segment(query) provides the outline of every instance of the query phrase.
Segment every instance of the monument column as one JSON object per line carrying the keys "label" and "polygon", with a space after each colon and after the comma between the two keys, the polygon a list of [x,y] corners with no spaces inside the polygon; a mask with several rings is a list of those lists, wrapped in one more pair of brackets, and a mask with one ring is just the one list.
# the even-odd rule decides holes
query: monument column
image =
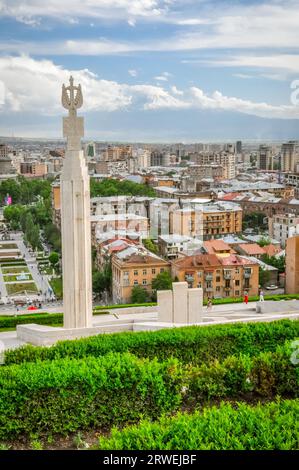
{"label": "monument column", "polygon": [[91,266],[91,239],[89,178],[88,171],[81,145],[81,139],[84,135],[84,122],[83,117],[77,117],[77,109],[83,105],[81,86],[74,86],[72,77],[70,77],[70,85],[62,88],[62,104],[69,112],[68,117],[63,117],[63,134],[67,139],[67,148],[61,178],[61,217],[62,251],[63,291],[64,328],[83,328],[92,326],[92,289]]}

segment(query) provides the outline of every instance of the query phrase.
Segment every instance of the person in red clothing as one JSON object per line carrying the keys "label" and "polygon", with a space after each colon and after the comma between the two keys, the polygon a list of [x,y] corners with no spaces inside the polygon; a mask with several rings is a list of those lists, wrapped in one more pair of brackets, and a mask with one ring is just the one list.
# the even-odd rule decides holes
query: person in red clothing
{"label": "person in red clothing", "polygon": [[247,306],[248,303],[248,294],[245,290],[244,295],[244,301]]}

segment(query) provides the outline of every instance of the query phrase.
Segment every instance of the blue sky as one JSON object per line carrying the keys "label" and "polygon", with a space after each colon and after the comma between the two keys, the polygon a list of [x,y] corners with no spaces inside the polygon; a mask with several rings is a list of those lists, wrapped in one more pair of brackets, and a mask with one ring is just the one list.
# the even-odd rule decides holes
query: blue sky
{"label": "blue sky", "polygon": [[0,0],[0,135],[32,137],[60,137],[62,108],[60,102],[61,84],[67,81],[71,72],[82,85],[85,101],[81,112],[85,117],[86,138],[102,140],[143,141],[183,141],[250,139],[299,139],[299,105],[291,101],[291,83],[299,78],[299,47],[298,42],[299,0],[238,1],[184,0],[69,0]]}

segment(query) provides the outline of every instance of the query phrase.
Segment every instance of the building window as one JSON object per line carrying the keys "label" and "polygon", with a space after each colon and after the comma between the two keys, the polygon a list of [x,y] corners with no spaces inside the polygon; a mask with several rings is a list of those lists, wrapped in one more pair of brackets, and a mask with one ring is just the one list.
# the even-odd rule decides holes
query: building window
{"label": "building window", "polygon": [[225,293],[226,297],[229,297],[230,293],[231,292],[227,291]]}
{"label": "building window", "polygon": [[147,270],[145,269],[143,269],[143,275],[146,275],[147,274]]}
{"label": "building window", "polygon": [[216,282],[220,282],[221,279],[220,276],[217,276],[216,278]]}
{"label": "building window", "polygon": [[220,292],[221,288],[220,290],[220,286],[216,286],[216,291],[219,292]]}
{"label": "building window", "polygon": [[240,281],[238,280],[236,280],[235,283],[236,286],[239,286],[240,285]]}
{"label": "building window", "polygon": [[236,296],[239,296],[240,295],[240,291],[239,290],[235,292]]}
{"label": "building window", "polygon": [[145,279],[143,279],[142,283],[143,285],[147,285],[147,280]]}
{"label": "building window", "polygon": [[160,268],[160,273],[163,273],[164,272],[164,268]]}
{"label": "building window", "polygon": [[238,274],[239,274],[240,270],[239,272],[239,268],[236,268],[235,273]]}
{"label": "building window", "polygon": [[138,276],[138,270],[134,270],[134,276]]}
{"label": "building window", "polygon": [[134,280],[134,284],[135,286],[138,285],[138,280]]}
{"label": "building window", "polygon": [[156,273],[156,269],[154,268],[152,268],[152,274],[155,275]]}

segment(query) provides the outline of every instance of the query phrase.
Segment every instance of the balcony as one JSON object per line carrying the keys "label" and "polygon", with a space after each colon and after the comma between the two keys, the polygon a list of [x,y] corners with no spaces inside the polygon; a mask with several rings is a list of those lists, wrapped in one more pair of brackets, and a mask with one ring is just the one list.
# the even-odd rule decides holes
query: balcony
{"label": "balcony", "polygon": [[248,278],[247,279],[251,277],[252,274],[251,271],[244,271],[244,278]]}
{"label": "balcony", "polygon": [[213,287],[207,287],[205,288],[206,292],[213,292]]}
{"label": "balcony", "polygon": [[225,286],[224,289],[227,290],[231,290],[232,287],[230,286]]}
{"label": "balcony", "polygon": [[213,279],[213,274],[211,273],[207,274],[205,274],[205,277],[206,281],[212,281]]}
{"label": "balcony", "polygon": [[188,282],[192,282],[193,284],[194,280],[194,276],[192,275],[185,275],[185,281]]}
{"label": "balcony", "polygon": [[227,271],[228,272],[224,272],[223,276],[225,280],[230,280],[232,276],[231,272]]}

